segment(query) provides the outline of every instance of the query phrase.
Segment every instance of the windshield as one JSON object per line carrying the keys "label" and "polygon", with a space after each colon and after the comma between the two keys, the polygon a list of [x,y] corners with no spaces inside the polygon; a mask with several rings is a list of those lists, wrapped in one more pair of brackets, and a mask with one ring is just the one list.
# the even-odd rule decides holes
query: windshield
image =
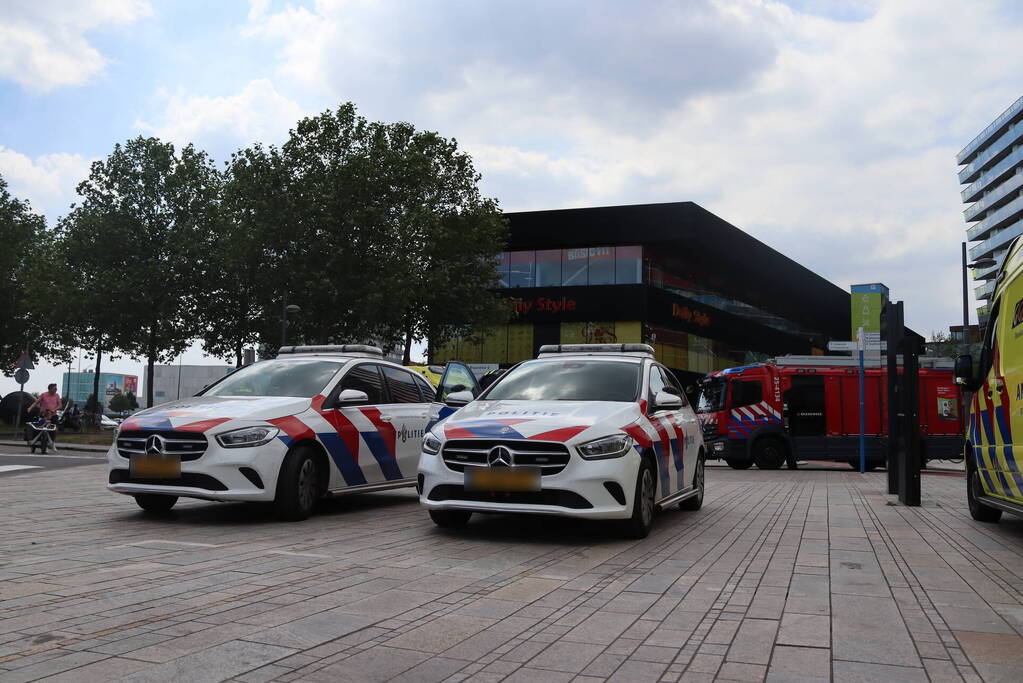
{"label": "windshield", "polygon": [[714,412],[723,409],[725,406],[727,383],[719,378],[701,381],[699,401],[697,409],[698,413]]}
{"label": "windshield", "polygon": [[232,373],[203,393],[204,396],[256,396],[312,398],[322,391],[336,372],[343,366],[341,362],[316,359],[293,359],[291,360],[272,360],[256,363],[242,368]]}
{"label": "windshield", "polygon": [[488,400],[531,400],[598,401],[631,402],[637,400],[639,390],[641,363],[629,362],[577,360],[527,362],[514,368],[501,378],[484,397]]}

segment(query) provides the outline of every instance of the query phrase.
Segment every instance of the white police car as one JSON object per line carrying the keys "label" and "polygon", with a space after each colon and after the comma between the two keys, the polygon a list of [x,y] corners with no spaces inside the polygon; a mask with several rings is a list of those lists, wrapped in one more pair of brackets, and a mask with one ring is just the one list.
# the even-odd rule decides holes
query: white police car
{"label": "white police car", "polygon": [[180,496],[223,501],[274,501],[282,518],[297,520],[309,516],[317,500],[329,492],[352,493],[415,485],[415,470],[423,434],[433,423],[454,411],[438,401],[444,394],[467,387],[455,381],[471,374],[464,366],[450,363],[439,391],[419,374],[384,360],[380,348],[362,345],[283,347],[276,359],[259,362],[237,370],[193,397],[168,403],[137,413],[122,423],[108,455],[110,490],[133,496],[146,511],[168,511]]}
{"label": "white police car", "polygon": [[704,493],[704,453],[700,425],[672,372],[654,360],[652,347],[644,344],[544,345],[537,359],[518,364],[475,400],[468,391],[449,395],[448,405],[468,404],[426,433],[419,462],[420,500],[440,527],[465,525],[473,512],[520,512],[622,520],[629,535],[642,538],[649,532],[656,507],[678,502],[683,509],[700,509]]}

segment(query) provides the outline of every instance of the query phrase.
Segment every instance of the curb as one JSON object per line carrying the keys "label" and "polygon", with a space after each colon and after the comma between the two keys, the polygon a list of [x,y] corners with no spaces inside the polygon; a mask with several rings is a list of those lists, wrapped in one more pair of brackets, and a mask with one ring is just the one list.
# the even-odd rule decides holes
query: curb
{"label": "curb", "polygon": [[[58,441],[57,445],[60,451],[73,451],[86,452],[100,454],[104,454],[108,451],[109,447],[87,444],[83,444],[65,443]],[[25,441],[0,440],[0,446],[24,447],[28,451]]]}

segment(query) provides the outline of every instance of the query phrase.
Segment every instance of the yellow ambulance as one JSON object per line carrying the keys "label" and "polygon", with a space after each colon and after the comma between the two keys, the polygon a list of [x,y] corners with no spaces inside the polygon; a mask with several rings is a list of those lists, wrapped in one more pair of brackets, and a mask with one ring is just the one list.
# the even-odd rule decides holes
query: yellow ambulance
{"label": "yellow ambulance", "polygon": [[956,379],[965,389],[970,402],[964,453],[967,475],[967,497],[971,516],[977,521],[996,522],[1004,512],[1023,516],[1023,452],[1018,459],[1014,451],[1017,446],[1023,449],[1023,438],[1019,444],[1014,443],[1014,435],[1023,437],[1023,239],[1016,238],[1011,245],[998,273],[980,357],[975,364],[970,355],[960,356],[956,362]]}

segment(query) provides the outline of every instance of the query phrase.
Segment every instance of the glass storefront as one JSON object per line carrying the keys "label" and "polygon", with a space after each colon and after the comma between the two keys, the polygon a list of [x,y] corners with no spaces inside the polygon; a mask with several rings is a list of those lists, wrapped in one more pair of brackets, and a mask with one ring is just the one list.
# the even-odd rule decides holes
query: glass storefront
{"label": "glass storefront", "polygon": [[566,249],[513,251],[501,254],[498,267],[501,288],[576,286],[626,284],[638,284],[642,282],[642,246],[604,246]]}

